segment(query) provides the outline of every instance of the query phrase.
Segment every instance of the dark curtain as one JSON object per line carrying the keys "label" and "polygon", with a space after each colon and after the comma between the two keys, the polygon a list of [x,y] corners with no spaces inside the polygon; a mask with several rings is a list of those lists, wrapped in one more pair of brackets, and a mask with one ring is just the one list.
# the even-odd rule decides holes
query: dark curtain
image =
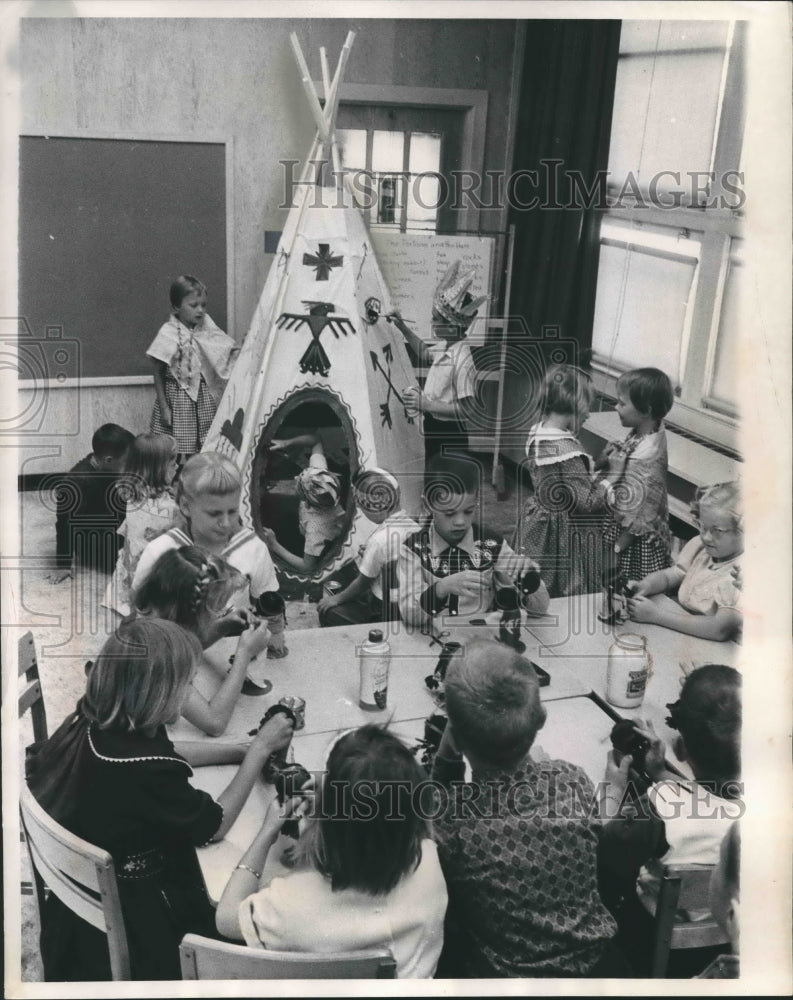
{"label": "dark curtain", "polygon": [[510,323],[502,447],[503,453],[520,458],[531,409],[546,365],[561,362],[586,363],[591,342],[597,276],[599,224],[605,202],[607,166],[621,22],[617,20],[531,20],[526,26],[512,177],[508,191],[511,204],[509,222],[516,226],[509,316],[520,318]]}

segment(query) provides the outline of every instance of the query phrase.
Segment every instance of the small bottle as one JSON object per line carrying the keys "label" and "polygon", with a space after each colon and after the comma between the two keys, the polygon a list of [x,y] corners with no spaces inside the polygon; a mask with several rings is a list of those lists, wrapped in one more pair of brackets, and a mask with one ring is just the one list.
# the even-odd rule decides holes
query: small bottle
{"label": "small bottle", "polygon": [[651,658],[646,646],[646,638],[640,635],[628,633],[615,635],[615,641],[611,646],[608,653],[606,700],[617,708],[635,708],[641,705],[645,695],[646,686],[651,670]]}
{"label": "small bottle", "polygon": [[379,629],[369,630],[368,640],[361,646],[359,653],[360,679],[359,706],[366,711],[377,711],[386,708],[391,651],[389,643],[385,641],[383,631]]}

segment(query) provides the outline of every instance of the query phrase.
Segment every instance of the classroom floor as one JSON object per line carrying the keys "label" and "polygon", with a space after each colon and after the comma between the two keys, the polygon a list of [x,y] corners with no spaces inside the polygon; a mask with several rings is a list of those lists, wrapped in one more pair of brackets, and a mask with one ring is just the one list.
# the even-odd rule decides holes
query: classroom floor
{"label": "classroom floor", "polygon": [[[36,491],[19,494],[20,539],[21,555],[19,587],[12,591],[10,608],[5,608],[4,621],[15,623],[9,633],[18,637],[28,630],[34,634],[49,730],[53,731],[73,708],[83,691],[85,662],[99,651],[111,625],[100,606],[107,581],[105,576],[82,573],[55,586],[46,580],[54,554],[55,515]],[[43,978],[38,949],[38,921],[27,854],[22,848],[22,905],[21,978],[23,982],[42,982]],[[487,482],[482,493],[482,521],[510,538],[516,522],[517,491],[508,476],[500,493]],[[301,629],[318,627],[316,605],[295,594],[287,603],[288,628]],[[20,767],[24,747],[33,740],[29,720],[23,720],[20,736]],[[489,481],[490,458],[484,460]]]}

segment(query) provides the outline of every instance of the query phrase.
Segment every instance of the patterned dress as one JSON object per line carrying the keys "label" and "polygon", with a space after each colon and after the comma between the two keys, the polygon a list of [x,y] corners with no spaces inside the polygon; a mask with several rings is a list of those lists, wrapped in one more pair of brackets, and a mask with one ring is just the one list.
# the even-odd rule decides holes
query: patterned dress
{"label": "patterned dress", "polygon": [[174,497],[167,490],[156,495],[128,503],[127,516],[117,533],[123,538],[123,545],[119,553],[115,571],[106,591],[103,604],[124,616],[130,614],[132,584],[139,559],[149,542],[170,528],[178,510]]}
{"label": "patterned dress", "polygon": [[628,458],[620,479],[614,485],[614,515],[605,528],[604,539],[607,547],[612,547],[623,532],[628,529],[634,537],[632,542],[619,556],[620,571],[632,580],[642,580],[646,575],[671,566],[671,536],[668,520],[667,476],[668,464],[666,435],[663,422],[656,432],[642,436],[633,431],[617,447],[617,451]]}
{"label": "patterned dress", "polygon": [[544,426],[540,423],[532,426],[526,445],[526,468],[530,475],[533,491],[526,501],[512,542],[515,551],[538,561],[551,597],[595,592],[601,587],[603,534],[605,519],[609,508],[610,486],[594,476],[591,459],[572,432]]}
{"label": "patterned dress", "polygon": [[176,439],[178,453],[190,455],[200,451],[213,419],[224,388],[239,350],[236,344],[205,314],[201,325],[191,330],[172,315],[160,329],[146,352],[148,356],[168,366],[165,376],[165,394],[172,413],[172,427],[168,427],[161,418],[159,400],[155,401],[150,427],[151,433],[169,433]]}

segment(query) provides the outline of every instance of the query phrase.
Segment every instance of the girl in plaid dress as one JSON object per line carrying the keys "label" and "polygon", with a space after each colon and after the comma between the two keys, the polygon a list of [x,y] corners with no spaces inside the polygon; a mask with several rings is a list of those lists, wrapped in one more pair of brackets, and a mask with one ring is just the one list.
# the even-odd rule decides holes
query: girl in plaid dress
{"label": "girl in plaid dress", "polygon": [[175,438],[178,452],[185,457],[200,451],[213,419],[239,348],[212,320],[206,312],[206,288],[200,280],[190,275],[182,275],[173,282],[170,289],[172,313],[167,322],[161,327],[146,353],[153,360],[156,397],[150,427],[151,433],[170,434]]}
{"label": "girl in plaid dress", "polygon": [[615,462],[624,462],[622,473],[614,482],[614,509],[603,534],[606,548],[613,551],[621,573],[631,580],[640,580],[651,573],[667,568],[671,562],[671,538],[668,521],[667,476],[668,465],[666,435],[663,420],[673,405],[673,388],[667,375],[656,368],[641,368],[624,373],[617,382],[617,411],[622,425],[631,430],[623,442],[610,442],[596,463],[596,469],[611,469]]}

